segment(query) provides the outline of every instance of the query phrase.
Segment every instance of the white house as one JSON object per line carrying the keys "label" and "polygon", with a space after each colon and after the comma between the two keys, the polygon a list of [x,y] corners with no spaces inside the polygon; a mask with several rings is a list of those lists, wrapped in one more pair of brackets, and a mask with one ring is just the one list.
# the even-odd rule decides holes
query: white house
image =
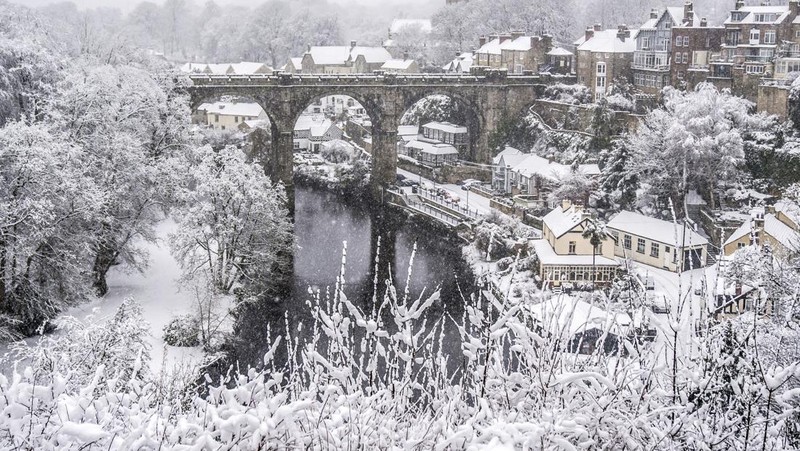
{"label": "white house", "polygon": [[616,240],[615,255],[655,267],[677,272],[704,267],[706,265],[708,250],[708,240],[694,230],[689,224],[684,225],[649,217],[629,211],[622,211],[612,218],[607,224],[607,228]]}
{"label": "white house", "polygon": [[269,118],[259,104],[247,102],[215,102],[213,103],[205,103],[198,107],[197,112],[196,121],[218,130],[237,130],[242,122],[260,120],[265,121]]}
{"label": "white house", "polygon": [[330,120],[321,115],[315,115],[303,114],[298,119],[295,125],[293,136],[294,150],[319,152],[322,143],[342,138],[343,131]]}
{"label": "white house", "polygon": [[414,140],[405,144],[406,154],[416,159],[424,164],[435,167],[439,167],[446,163],[454,163],[458,158],[458,150],[453,146],[449,144]]}
{"label": "white house", "polygon": [[456,57],[454,60],[442,67],[446,73],[469,73],[471,68],[473,64],[473,54],[470,52],[457,52]]}

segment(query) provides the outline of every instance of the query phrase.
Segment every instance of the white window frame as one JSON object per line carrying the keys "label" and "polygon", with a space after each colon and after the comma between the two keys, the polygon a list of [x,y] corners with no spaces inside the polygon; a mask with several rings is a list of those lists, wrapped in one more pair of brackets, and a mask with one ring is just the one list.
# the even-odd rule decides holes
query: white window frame
{"label": "white window frame", "polygon": [[749,43],[752,44],[758,44],[760,41],[760,30],[756,28],[750,30],[749,37]]}

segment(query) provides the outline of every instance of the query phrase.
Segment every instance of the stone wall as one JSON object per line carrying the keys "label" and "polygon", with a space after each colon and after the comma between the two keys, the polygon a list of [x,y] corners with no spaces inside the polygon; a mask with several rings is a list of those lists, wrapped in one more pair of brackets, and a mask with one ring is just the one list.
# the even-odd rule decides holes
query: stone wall
{"label": "stone wall", "polygon": [[757,98],[757,111],[777,115],[781,121],[785,121],[788,114],[788,99],[790,92],[789,86],[759,86]]}

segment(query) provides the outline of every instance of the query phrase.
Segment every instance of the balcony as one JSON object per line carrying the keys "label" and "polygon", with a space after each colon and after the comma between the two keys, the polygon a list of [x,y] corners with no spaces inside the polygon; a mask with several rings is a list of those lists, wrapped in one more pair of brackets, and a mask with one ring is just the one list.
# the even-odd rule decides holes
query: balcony
{"label": "balcony", "polygon": [[632,69],[660,71],[669,71],[670,68],[669,63],[669,52],[665,51],[635,51],[632,65]]}

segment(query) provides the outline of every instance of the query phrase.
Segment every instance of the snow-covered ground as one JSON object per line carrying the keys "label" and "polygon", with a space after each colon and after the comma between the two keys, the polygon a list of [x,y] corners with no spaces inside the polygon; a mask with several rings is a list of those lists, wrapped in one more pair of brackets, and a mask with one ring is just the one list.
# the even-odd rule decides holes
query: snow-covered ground
{"label": "snow-covered ground", "polygon": [[[144,318],[149,325],[150,335],[149,340],[152,347],[152,370],[156,372],[162,369],[170,370],[197,364],[201,361],[204,352],[199,348],[180,348],[165,345],[162,335],[163,328],[174,316],[187,313],[193,310],[194,298],[189,290],[181,291],[178,281],[180,270],[178,263],[171,255],[166,241],[169,234],[177,228],[174,220],[166,219],[157,225],[158,243],[143,243],[142,246],[149,251],[149,265],[144,273],[126,271],[119,266],[111,269],[108,278],[109,291],[106,296],[89,303],[68,310],[64,315],[84,320],[90,315],[94,315],[92,321],[101,321],[113,315],[118,308],[126,299],[131,298],[140,304]],[[36,343],[37,337],[27,339],[29,344]],[[1,353],[5,354],[6,348]]]}

